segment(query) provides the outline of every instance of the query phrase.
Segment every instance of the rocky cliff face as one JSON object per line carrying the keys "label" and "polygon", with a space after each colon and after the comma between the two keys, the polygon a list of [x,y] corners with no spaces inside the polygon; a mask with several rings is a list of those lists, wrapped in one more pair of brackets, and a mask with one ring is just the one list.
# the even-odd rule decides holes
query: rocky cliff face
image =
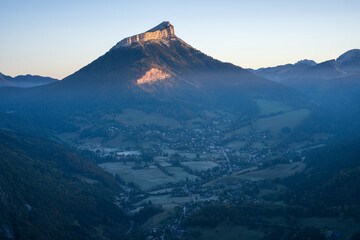
{"label": "rocky cliff face", "polygon": [[172,77],[169,74],[165,73],[158,69],[154,68],[151,69],[145,73],[145,75],[141,77],[141,78],[137,80],[137,83],[138,85],[146,83],[151,83],[162,80]]}
{"label": "rocky cliff face", "polygon": [[118,43],[113,47],[114,49],[122,47],[126,47],[145,44],[149,42],[162,42],[166,44],[169,40],[173,40],[176,39],[176,38],[173,25],[170,24],[170,22],[162,22],[162,23],[155,27],[144,33],[138,34],[124,39]]}

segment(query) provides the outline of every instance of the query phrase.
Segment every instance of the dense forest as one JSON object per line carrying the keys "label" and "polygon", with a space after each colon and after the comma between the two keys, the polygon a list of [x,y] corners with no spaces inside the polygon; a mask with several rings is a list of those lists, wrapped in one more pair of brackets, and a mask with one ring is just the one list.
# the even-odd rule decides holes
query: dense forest
{"label": "dense forest", "polygon": [[[117,207],[112,202],[113,195],[119,187],[114,178],[100,170],[96,165],[57,143],[37,137],[12,131],[0,130],[0,232],[9,238],[24,239],[99,239],[107,237],[114,239],[124,239],[124,233],[128,225],[128,217]],[[97,184],[90,184],[81,179],[91,179]]]}
{"label": "dense forest", "polygon": [[289,190],[284,197],[287,203],[300,205],[311,209],[312,214],[323,215],[331,214],[331,209],[338,207],[337,210],[339,213],[354,217],[360,221],[360,139],[353,139],[351,140],[346,140],[320,150],[311,153],[306,160],[307,166],[306,171],[288,178],[283,181]]}

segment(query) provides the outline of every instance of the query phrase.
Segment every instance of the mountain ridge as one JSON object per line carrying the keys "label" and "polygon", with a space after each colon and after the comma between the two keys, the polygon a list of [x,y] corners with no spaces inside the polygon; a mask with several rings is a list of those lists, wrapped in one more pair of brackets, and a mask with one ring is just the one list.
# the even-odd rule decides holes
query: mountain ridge
{"label": "mountain ridge", "polygon": [[2,73],[0,73],[0,87],[19,87],[26,88],[40,86],[50,84],[59,81],[58,79],[53,78],[49,77],[45,77],[37,75],[25,74],[27,75],[18,75],[15,77],[8,76]]}
{"label": "mountain ridge", "polygon": [[291,64],[279,65],[274,67],[260,68],[255,70],[253,69],[248,69],[252,72],[258,75],[277,82],[281,82],[287,80],[310,78],[328,79],[333,78],[345,76],[352,73],[360,72],[360,49],[352,49],[342,54],[336,59],[329,60],[319,63],[314,64],[315,62],[307,59],[299,61],[295,64]]}
{"label": "mountain ridge", "polygon": [[114,49],[122,47],[129,47],[134,45],[145,44],[149,42],[154,42],[161,41],[165,43],[166,45],[166,41],[172,40],[177,38],[175,34],[174,27],[167,21],[165,21],[151,29],[143,33],[137,34],[133,36],[129,37],[126,38],[117,43],[112,49]]}

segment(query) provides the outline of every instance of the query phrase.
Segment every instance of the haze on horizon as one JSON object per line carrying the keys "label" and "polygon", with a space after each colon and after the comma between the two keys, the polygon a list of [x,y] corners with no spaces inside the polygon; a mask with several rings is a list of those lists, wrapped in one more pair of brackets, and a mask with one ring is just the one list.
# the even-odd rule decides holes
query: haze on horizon
{"label": "haze on horizon", "polygon": [[295,2],[258,0],[250,2],[225,0],[220,3],[213,1],[183,1],[174,3],[167,1],[153,1],[121,2],[109,0],[105,1],[68,1],[21,0],[19,1],[0,1],[2,12],[0,16],[0,26],[2,33],[0,40],[0,72],[7,75],[32,74],[55,77],[61,79],[88,64],[103,54],[119,41],[126,37],[143,32],[166,20],[174,25],[176,35],[194,47],[215,58],[235,64],[245,68],[258,68],[296,62],[306,58],[320,62],[335,58],[349,49],[360,48],[360,33],[357,29],[360,22],[360,2],[355,0],[320,0],[315,2],[308,0]]}

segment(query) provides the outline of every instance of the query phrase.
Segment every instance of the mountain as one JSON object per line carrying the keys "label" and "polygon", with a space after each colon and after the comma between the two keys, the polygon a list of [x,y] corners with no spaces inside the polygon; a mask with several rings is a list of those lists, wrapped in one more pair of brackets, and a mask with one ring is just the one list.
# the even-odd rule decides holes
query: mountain
{"label": "mountain", "polygon": [[250,71],[266,78],[274,81],[279,82],[287,80],[302,79],[328,79],[345,76],[356,72],[360,72],[360,49],[354,49],[348,51],[340,56],[335,60],[331,60],[327,61],[317,64],[313,61],[309,60],[304,60],[300,61],[295,64],[290,64],[278,66],[276,67],[262,68],[255,70],[250,70]]}
{"label": "mountain", "polygon": [[299,104],[299,95],[296,91],[258,76],[240,67],[219,61],[195,49],[175,35],[174,28],[169,22],[164,22],[146,32],[126,38],[119,42],[106,53],[88,65],[60,81],[53,84],[32,89],[14,90],[7,89],[0,94],[5,104],[0,107],[6,111],[30,111],[34,117],[37,111],[41,114],[46,111],[48,116],[52,114],[61,115],[58,111],[95,111],[118,112],[125,108],[136,108],[151,112],[158,112],[181,119],[189,119],[202,114],[205,110],[222,108],[250,115],[255,115],[259,111],[253,98],[264,98],[282,101],[292,104]]}
{"label": "mountain", "polygon": [[282,83],[300,91],[306,94],[316,101],[340,116],[352,116],[360,114],[360,110],[358,106],[360,106],[360,72],[356,72],[358,73],[349,74],[342,76],[329,79],[325,79],[309,78],[300,80],[296,79],[292,79],[284,81]]}
{"label": "mountain", "polygon": [[297,63],[293,64],[289,64],[273,67],[265,68],[261,68],[257,70],[248,69],[252,72],[256,74],[277,82],[281,82],[285,79],[291,78],[295,78],[302,74],[303,72],[312,67],[316,65],[316,61],[310,60],[305,59],[305,60],[298,61]]}
{"label": "mountain", "polygon": [[348,72],[346,73],[360,72],[360,49],[354,49],[346,52],[337,58],[336,61],[341,69],[344,71]]}
{"label": "mountain", "polygon": [[36,75],[19,75],[13,78],[10,76],[5,75],[1,73],[0,74],[0,87],[16,87],[27,88],[32,87],[45,85],[59,81],[60,80],[52,78],[48,77],[44,77]]}
{"label": "mountain", "polygon": [[340,56],[335,60],[331,60],[316,64],[312,61],[309,65],[301,61],[298,63],[285,65],[269,68],[265,68],[251,71],[256,74],[281,83],[287,86],[297,90],[309,97],[314,103],[325,109],[331,114],[330,119],[336,120],[339,132],[357,133],[360,131],[358,127],[360,122],[360,108],[359,110],[360,101],[359,97],[360,93],[360,49],[354,49],[346,52]]}
{"label": "mountain", "polygon": [[10,79],[11,81],[11,77],[9,76],[3,75],[5,74],[0,73],[0,87],[3,86],[10,86],[11,84]]}
{"label": "mountain", "polygon": [[171,91],[171,98],[182,90],[193,92],[198,92],[205,89],[208,90],[231,89],[257,91],[257,94],[264,94],[266,88],[270,87],[280,91],[285,91],[285,89],[279,85],[274,84],[239,67],[229,63],[224,63],[212,58],[193,48],[175,35],[174,28],[169,22],[164,22],[144,33],[123,39],[112,48],[107,53],[75,73],[67,77],[58,84],[59,88],[69,86],[73,88],[83,88],[100,87],[107,90],[117,90],[126,89],[133,92],[144,91],[150,93],[157,91]]}

